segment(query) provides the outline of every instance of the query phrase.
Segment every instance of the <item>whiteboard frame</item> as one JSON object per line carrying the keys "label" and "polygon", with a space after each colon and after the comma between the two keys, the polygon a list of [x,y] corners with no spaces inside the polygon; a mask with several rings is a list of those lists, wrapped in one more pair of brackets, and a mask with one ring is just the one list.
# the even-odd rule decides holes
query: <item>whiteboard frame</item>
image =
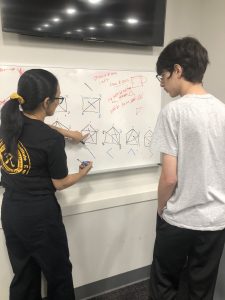
{"label": "whiteboard frame", "polygon": [[87,174],[89,175],[94,175],[104,173],[111,173],[124,171],[131,170],[142,169],[147,168],[160,167],[161,163],[157,163],[155,164],[142,165],[127,167],[119,168],[107,169],[96,171],[89,171],[91,172]]}
{"label": "whiteboard frame", "polygon": [[77,69],[97,71],[102,71],[107,70],[118,71],[143,72],[147,72],[145,73],[152,72],[156,72],[156,70],[151,68],[152,69],[145,69],[147,70],[139,69],[130,69],[106,68],[98,68],[100,69],[95,68],[77,67],[66,66],[58,65],[60,66],[55,66],[43,64],[43,65],[36,64],[32,64],[20,63],[22,64],[14,63],[4,63],[0,62],[0,67],[4,67],[4,66],[8,67],[12,66],[19,67],[33,67],[38,68],[36,67],[45,68],[49,68],[58,69],[56,68],[65,69]]}
{"label": "whiteboard frame", "polygon": [[[79,70],[79,69],[83,70],[98,71],[110,70],[115,71],[141,72],[145,73],[154,72],[157,70],[152,70],[152,68],[148,70],[138,69],[133,70],[133,69],[103,68],[102,69],[77,67],[73,66],[66,66],[58,65],[60,66],[45,65],[47,64],[41,65],[37,64],[15,63],[4,63],[0,62],[0,68],[3,67],[9,67],[13,66],[18,67],[24,67],[37,68],[37,67],[45,69],[51,68],[54,69],[69,69],[73,70],[75,69]],[[131,166],[119,168],[107,169],[96,171],[89,171],[91,172],[87,174],[89,175],[97,175],[103,173],[110,173],[119,172],[123,171],[140,169],[147,168],[160,167],[161,163],[161,157],[158,163],[150,164],[146,164],[135,166]],[[157,59],[158,55],[154,57]]]}

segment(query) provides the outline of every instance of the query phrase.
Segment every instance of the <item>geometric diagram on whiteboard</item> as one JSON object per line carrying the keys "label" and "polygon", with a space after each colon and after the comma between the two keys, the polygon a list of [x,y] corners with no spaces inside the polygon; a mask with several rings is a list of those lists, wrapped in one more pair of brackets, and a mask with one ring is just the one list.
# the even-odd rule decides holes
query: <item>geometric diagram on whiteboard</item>
{"label": "geometric diagram on whiteboard", "polygon": [[99,114],[99,118],[100,116],[100,105],[101,97],[83,97],[82,95],[82,114],[87,113],[94,113]]}
{"label": "geometric diagram on whiteboard", "polygon": [[60,112],[65,113],[67,112],[68,114],[67,107],[67,99],[65,95],[64,100],[61,104],[60,104],[57,106],[56,111],[58,113],[62,113]]}
{"label": "geometric diagram on whiteboard", "polygon": [[95,156],[91,151],[86,144],[85,142],[84,147],[84,149],[88,151],[92,156],[95,160],[96,157]]}
{"label": "geometric diagram on whiteboard", "polygon": [[84,134],[89,134],[85,140],[85,144],[97,144],[97,135],[98,131],[90,124],[88,125],[81,130],[81,132],[84,136]]}
{"label": "geometric diagram on whiteboard", "polygon": [[133,76],[135,77],[131,77],[131,80],[132,88],[143,87],[147,80],[147,78],[143,76]]}
{"label": "geometric diagram on whiteboard", "polygon": [[59,121],[55,121],[52,125],[54,126],[68,130],[71,128],[64,125],[60,122]]}
{"label": "geometric diagram on whiteboard", "polygon": [[140,133],[133,129],[131,129],[128,133],[127,131],[126,138],[126,144],[129,145],[134,145],[138,146],[139,144]]}
{"label": "geometric diagram on whiteboard", "polygon": [[90,86],[89,84],[88,86],[88,84],[84,82],[84,84],[89,90],[93,91],[93,90]]}
{"label": "geometric diagram on whiteboard", "polygon": [[120,132],[113,126],[112,128],[107,131],[103,131],[103,134],[105,134],[103,145],[106,144],[118,145],[121,149],[120,138]]}
{"label": "geometric diagram on whiteboard", "polygon": [[150,148],[151,144],[152,137],[153,133],[152,130],[149,130],[144,136],[144,146]]}

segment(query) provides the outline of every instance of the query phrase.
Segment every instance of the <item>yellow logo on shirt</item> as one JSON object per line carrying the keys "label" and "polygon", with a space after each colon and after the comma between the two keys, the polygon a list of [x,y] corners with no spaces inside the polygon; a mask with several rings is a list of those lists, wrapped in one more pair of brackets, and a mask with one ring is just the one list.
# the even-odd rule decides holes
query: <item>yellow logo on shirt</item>
{"label": "yellow logo on shirt", "polygon": [[6,148],[4,143],[2,139],[0,141],[0,158],[1,166],[5,172],[9,173],[10,174],[24,174],[24,175],[28,174],[31,166],[30,158],[28,153],[26,149],[21,142],[18,142],[18,158],[17,165],[13,160],[13,156],[9,153],[6,152]]}

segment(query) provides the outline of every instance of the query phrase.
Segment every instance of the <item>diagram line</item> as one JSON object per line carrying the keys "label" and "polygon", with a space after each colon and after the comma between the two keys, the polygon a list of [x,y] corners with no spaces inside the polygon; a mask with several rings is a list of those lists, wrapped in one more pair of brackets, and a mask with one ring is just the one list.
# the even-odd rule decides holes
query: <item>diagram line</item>
{"label": "diagram line", "polygon": [[93,90],[87,83],[84,83],[92,92]]}

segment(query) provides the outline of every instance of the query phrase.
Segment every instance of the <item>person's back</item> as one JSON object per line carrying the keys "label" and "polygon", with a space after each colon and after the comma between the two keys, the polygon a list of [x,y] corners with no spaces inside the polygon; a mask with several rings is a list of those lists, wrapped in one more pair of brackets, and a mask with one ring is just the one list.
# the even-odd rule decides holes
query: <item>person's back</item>
{"label": "person's back", "polygon": [[[59,145],[65,145],[64,137],[59,133],[40,120],[32,119],[27,117],[21,113],[23,120],[23,129],[19,138],[18,153],[18,159],[20,162],[18,165],[13,163],[11,159],[7,159],[7,152],[2,139],[0,139],[0,153],[2,157],[2,184],[5,189],[21,193],[26,193],[34,195],[46,195],[55,193],[55,188],[53,185],[51,178],[51,174],[54,174],[56,178],[58,174],[63,177],[67,176],[67,161],[65,153]],[[1,130],[0,132],[0,138],[1,136]]]}
{"label": "person's back", "polygon": [[[209,94],[200,95],[188,94],[177,100],[172,102],[165,107],[162,113],[167,113],[171,119],[172,129],[177,137],[177,148],[179,152],[177,174],[179,182],[164,211],[163,218],[170,224],[185,228],[200,230],[217,230],[225,228],[225,187],[224,183],[225,173],[225,157],[224,153],[225,145],[225,105],[213,96]],[[172,145],[173,140],[169,141]],[[175,150],[174,155],[178,154]],[[163,144],[163,136],[161,142]]]}

